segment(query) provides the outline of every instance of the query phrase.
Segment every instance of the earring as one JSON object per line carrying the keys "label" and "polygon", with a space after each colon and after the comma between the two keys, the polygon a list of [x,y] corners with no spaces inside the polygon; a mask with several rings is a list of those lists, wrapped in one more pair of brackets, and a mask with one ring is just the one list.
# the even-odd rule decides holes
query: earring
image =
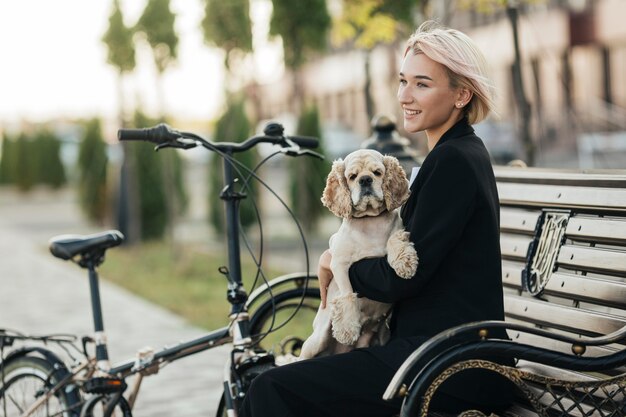
{"label": "earring", "polygon": [[463,107],[463,103],[459,102],[457,102],[456,105],[457,108],[459,108]]}

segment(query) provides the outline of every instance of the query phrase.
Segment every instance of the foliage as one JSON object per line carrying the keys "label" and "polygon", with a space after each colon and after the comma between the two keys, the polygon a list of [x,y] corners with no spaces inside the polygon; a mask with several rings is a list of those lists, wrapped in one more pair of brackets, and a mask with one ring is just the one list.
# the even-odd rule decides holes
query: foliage
{"label": "foliage", "polygon": [[105,142],[102,133],[100,120],[94,118],[85,124],[83,136],[80,145],[77,165],[79,173],[78,185],[80,206],[88,219],[93,222],[102,223],[105,218],[108,206],[107,185],[107,170],[108,160]]}
{"label": "foliage", "polygon": [[250,5],[248,0],[231,0],[227,1],[219,0],[205,0],[205,14],[201,24],[203,31],[204,39],[207,44],[215,46],[222,49],[226,52],[225,65],[228,70],[231,63],[232,55],[233,51],[252,52],[252,41],[251,22],[249,14]]}
{"label": "foliage", "polygon": [[[139,142],[130,144],[126,149],[129,153],[129,157],[133,159],[133,164],[136,168],[139,206],[139,214],[141,225],[141,240],[159,239],[163,237],[167,225],[166,198],[163,181],[161,153],[155,153],[153,147],[146,143]],[[134,118],[134,127],[141,128],[155,125],[156,121],[150,119],[138,110]]]}
{"label": "foliage", "polygon": [[514,1],[508,0],[459,0],[458,7],[462,9],[472,9],[479,13],[490,14],[509,6],[514,6],[521,3],[530,4],[536,4],[545,3],[547,0],[518,0]]}
{"label": "foliage", "polygon": [[107,62],[117,68],[120,74],[126,72],[132,72],[136,66],[135,53],[135,47],[133,41],[133,30],[124,24],[121,10],[119,4],[119,0],[114,0],[112,13],[109,18],[109,26],[102,39],[108,48]]}
{"label": "foliage", "polygon": [[[231,98],[225,112],[219,119],[216,124],[214,135],[216,141],[242,142],[250,136],[252,129],[246,113],[243,99]],[[223,181],[222,158],[212,152],[209,167],[209,218],[216,231],[221,234],[225,232],[225,217],[223,203],[219,196],[224,185]],[[256,212],[251,200],[255,198],[257,187],[255,181],[248,182],[248,188],[237,190],[247,194],[248,198],[241,201],[239,206],[240,224],[245,228],[253,224],[256,219]],[[257,158],[257,153],[255,149],[236,154],[235,159],[250,169],[254,168]],[[235,168],[241,172],[244,178],[240,178],[240,185],[247,176],[246,170],[235,164]],[[236,171],[234,176],[239,176]]]}
{"label": "foliage", "polygon": [[33,151],[35,150],[32,139],[22,132],[17,138],[15,145],[15,161],[13,177],[18,189],[22,191],[29,191],[34,186],[36,181],[35,164],[35,160],[33,157]]}
{"label": "foliage", "polygon": [[176,16],[170,9],[170,0],[149,0],[143,12],[136,25],[136,30],[144,34],[152,49],[157,69],[159,73],[163,73],[168,66],[177,60],[178,37],[174,27]]}
{"label": "foliage", "polygon": [[34,160],[34,176],[36,183],[47,185],[55,189],[60,187],[66,183],[66,179],[65,170],[60,157],[60,152],[61,144],[59,138],[47,129],[41,129],[36,132],[31,143],[32,149],[32,156]]}
{"label": "foliage", "polygon": [[283,44],[285,64],[291,68],[299,68],[304,62],[308,54],[314,51],[323,51],[326,47],[327,39],[326,35],[330,27],[331,19],[326,6],[326,0],[299,0],[295,6],[293,0],[272,0],[273,10],[270,26],[270,35],[281,35]]}
{"label": "foliage", "polygon": [[15,163],[16,159],[15,155],[16,147],[16,142],[11,138],[8,135],[4,134],[2,140],[2,146],[0,152],[0,184],[9,184],[14,181]]}
{"label": "foliage", "polygon": [[413,20],[413,10],[419,2],[412,0],[343,0],[343,7],[341,15],[333,22],[332,40],[334,44],[339,45],[352,40],[358,48],[372,49],[377,43],[391,43],[400,37],[405,37],[412,30]]}
{"label": "foliage", "polygon": [[[310,157],[300,157],[291,161],[290,166],[290,184],[291,206],[305,231],[309,232],[313,231],[318,220],[325,210],[320,200],[331,165],[329,161]],[[315,151],[324,155],[324,151],[321,147],[322,141],[318,107],[312,106],[305,110],[299,119],[297,132],[300,135],[320,138],[320,147]]]}

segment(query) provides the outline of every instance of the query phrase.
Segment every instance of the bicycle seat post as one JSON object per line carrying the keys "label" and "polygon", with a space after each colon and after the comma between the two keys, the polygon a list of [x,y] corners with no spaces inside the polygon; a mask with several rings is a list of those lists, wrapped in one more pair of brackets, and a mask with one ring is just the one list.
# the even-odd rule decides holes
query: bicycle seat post
{"label": "bicycle seat post", "polygon": [[[235,346],[243,346],[251,341],[249,330],[249,318],[246,307],[247,295],[242,283],[242,278],[239,239],[238,201],[245,198],[245,194],[240,193],[235,190],[235,179],[233,173],[233,169],[228,159],[224,159],[223,170],[225,187],[219,197],[224,200],[226,220],[226,230],[228,246],[229,274],[229,279],[228,300],[232,305],[230,314],[230,318],[236,321],[233,331],[233,342]],[[226,152],[229,158],[233,156],[232,152]]]}
{"label": "bicycle seat post", "polygon": [[89,276],[89,282],[91,298],[92,312],[94,324],[94,335],[96,346],[96,360],[98,369],[104,371],[108,371],[110,368],[108,353],[106,342],[106,336],[104,330],[103,318],[100,298],[98,274],[96,270],[96,263],[92,260],[90,260],[87,265]]}

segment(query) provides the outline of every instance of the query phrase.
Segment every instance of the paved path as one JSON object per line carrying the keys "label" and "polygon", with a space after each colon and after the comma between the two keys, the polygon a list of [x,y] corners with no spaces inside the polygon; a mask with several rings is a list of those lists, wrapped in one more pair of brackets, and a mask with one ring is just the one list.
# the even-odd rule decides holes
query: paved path
{"label": "paved path", "polygon": [[[75,207],[73,194],[66,191],[57,194],[41,190],[26,198],[0,188],[0,328],[16,329],[31,334],[58,332],[90,334],[93,327],[90,310],[88,284],[85,272],[75,265],[53,258],[47,251],[47,242],[50,237],[65,233],[88,233],[96,230],[85,225]],[[169,365],[158,374],[144,379],[134,415],[151,417],[168,416],[213,416],[221,393],[221,377],[227,350],[223,347],[186,358]],[[104,314],[104,321],[110,346],[109,351],[113,363],[134,357],[135,351],[142,346],[159,348],[202,335],[203,331],[187,324],[178,317],[107,282],[101,282],[101,292]]]}

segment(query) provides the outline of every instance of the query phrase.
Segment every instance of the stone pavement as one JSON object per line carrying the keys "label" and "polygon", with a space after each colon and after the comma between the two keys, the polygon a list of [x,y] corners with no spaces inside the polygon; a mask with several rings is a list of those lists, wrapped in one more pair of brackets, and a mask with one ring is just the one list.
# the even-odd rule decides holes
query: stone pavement
{"label": "stone pavement", "polygon": [[[101,230],[85,226],[74,202],[75,196],[68,190],[56,193],[40,189],[27,197],[0,188],[0,328],[13,329],[32,334],[61,333],[91,334],[93,327],[89,298],[88,280],[85,271],[72,264],[53,258],[47,250],[48,238],[65,233],[88,233]],[[226,346],[184,358],[165,367],[159,374],[145,378],[133,415],[148,417],[173,416],[214,416],[221,393],[221,378],[228,351]],[[136,350],[144,346],[151,346],[157,349],[203,335],[203,330],[186,324],[182,319],[101,279],[100,286],[105,326],[109,343],[109,354],[114,364],[134,357]]]}

